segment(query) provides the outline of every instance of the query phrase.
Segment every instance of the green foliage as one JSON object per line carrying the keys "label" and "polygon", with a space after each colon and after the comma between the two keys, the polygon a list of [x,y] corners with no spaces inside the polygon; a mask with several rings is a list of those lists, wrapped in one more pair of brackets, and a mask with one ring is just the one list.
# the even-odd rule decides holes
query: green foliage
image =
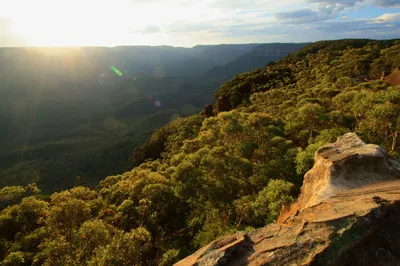
{"label": "green foliage", "polygon": [[241,155],[242,156],[246,158],[251,158],[254,152],[258,147],[257,143],[250,141],[245,141],[239,144],[241,145],[239,147]]}
{"label": "green foliage", "polygon": [[8,205],[17,203],[24,197],[39,193],[41,191],[37,188],[36,184],[30,184],[24,187],[20,186],[7,186],[0,189],[0,210],[3,209],[8,206]]}
{"label": "green foliage", "polygon": [[179,250],[175,249],[171,249],[173,250],[169,250],[163,254],[162,258],[159,264],[159,266],[167,266],[172,265],[177,262],[178,262],[179,258]]}
{"label": "green foliage", "polygon": [[324,121],[327,120],[327,117],[325,109],[317,103],[310,103],[308,102],[296,109],[285,118],[288,122],[285,126],[286,133],[290,135],[294,138],[302,143],[306,143],[311,141],[315,132],[316,132],[324,125]]}
{"label": "green foliage", "polygon": [[293,199],[289,194],[292,188],[293,188],[293,184],[285,181],[283,180],[271,180],[268,184],[267,188],[267,192],[265,196],[269,203],[268,208],[270,212],[269,219],[276,219],[278,216],[280,212],[282,205],[285,204],[291,203]]}
{"label": "green foliage", "polygon": [[76,250],[76,258],[84,264],[92,257],[95,250],[99,248],[104,246],[111,241],[111,235],[113,231],[110,227],[101,220],[86,220],[82,225],[75,233],[74,237],[76,238],[75,241],[76,243],[74,247]]}
{"label": "green foliage", "polygon": [[116,233],[111,242],[107,247],[96,250],[96,256],[92,258],[88,265],[116,265],[150,265],[145,262],[144,258],[148,258],[148,254],[151,237],[150,233],[146,229],[142,228],[138,228],[126,233],[121,232]]}
{"label": "green foliage", "polygon": [[1,265],[8,266],[15,266],[24,265],[25,263],[24,257],[22,252],[11,252],[3,261]]}
{"label": "green foliage", "polygon": [[209,243],[222,235],[227,234],[234,232],[234,228],[229,222],[229,217],[224,215],[220,213],[218,209],[209,210],[206,216],[205,223],[201,231],[195,236],[194,240],[194,245],[198,248]]}
{"label": "green foliage", "polygon": [[[0,262],[7,265],[171,265],[197,248],[221,236],[262,226],[276,220],[283,205],[289,204],[299,193],[303,175],[312,167],[315,153],[319,147],[331,142],[344,133],[355,131],[366,141],[381,145],[396,157],[400,152],[400,86],[391,86],[382,79],[382,73],[393,71],[400,59],[399,46],[393,41],[343,40],[314,43],[295,53],[262,69],[239,75],[220,87],[214,107],[215,116],[205,117],[198,115],[185,118],[177,118],[155,132],[150,139],[134,151],[134,158],[140,165],[122,174],[108,176],[93,190],[81,186],[53,194],[49,197],[38,196],[36,185],[24,187],[6,187],[0,190],[0,195],[4,197],[0,219]],[[122,129],[118,124],[112,129]]]}
{"label": "green foliage", "polygon": [[314,163],[314,156],[319,147],[322,147],[318,144],[309,144],[305,150],[300,149],[299,147],[300,151],[297,155],[296,158],[296,170],[298,174],[304,174],[309,170],[310,170]]}
{"label": "green foliage", "polygon": [[265,188],[258,194],[253,207],[256,214],[257,215],[265,219],[266,223],[273,222],[279,215],[281,208],[283,204],[289,204],[293,199],[290,193],[293,188],[293,184],[282,180],[270,180],[267,187]]}
{"label": "green foliage", "polygon": [[161,158],[162,154],[167,151],[172,153],[176,150],[179,149],[185,139],[191,138],[197,135],[202,122],[204,117],[199,115],[195,115],[187,118],[177,118],[172,121],[154,133],[151,138],[142,145],[134,149],[133,157],[137,165],[144,162],[149,159],[157,159]]}

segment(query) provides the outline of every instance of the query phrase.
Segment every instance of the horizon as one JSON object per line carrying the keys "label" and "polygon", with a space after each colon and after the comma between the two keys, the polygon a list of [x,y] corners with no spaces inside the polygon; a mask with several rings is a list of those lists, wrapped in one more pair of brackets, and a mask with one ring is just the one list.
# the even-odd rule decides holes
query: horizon
{"label": "horizon", "polygon": [[255,0],[250,3],[243,0],[204,0],[200,1],[180,0],[172,0],[167,3],[161,0],[144,1],[140,0],[121,0],[116,3],[100,0],[87,0],[83,2],[78,0],[16,0],[12,1],[0,0],[0,47],[89,47],[146,46],[168,46],[189,48],[198,45],[235,44],[256,43],[299,43],[352,38],[383,39],[392,39],[400,37],[400,3],[396,0],[337,0],[333,1],[323,0],[283,0],[278,2],[270,0]]}
{"label": "horizon", "polygon": [[81,48],[105,48],[136,47],[151,47],[155,48],[158,47],[179,48],[192,49],[196,47],[207,46],[244,45],[253,45],[276,44],[299,44],[314,43],[328,41],[351,40],[363,40],[361,39],[374,41],[393,40],[400,40],[400,35],[399,37],[378,39],[370,38],[349,38],[327,39],[323,39],[314,41],[304,42],[261,42],[255,43],[257,42],[241,43],[226,43],[204,44],[196,44],[192,46],[183,46],[165,45],[161,44],[157,45],[140,45],[132,44],[111,46],[99,45],[92,45],[70,46],[0,46],[0,49],[18,48],[35,49],[75,49],[79,50]]}

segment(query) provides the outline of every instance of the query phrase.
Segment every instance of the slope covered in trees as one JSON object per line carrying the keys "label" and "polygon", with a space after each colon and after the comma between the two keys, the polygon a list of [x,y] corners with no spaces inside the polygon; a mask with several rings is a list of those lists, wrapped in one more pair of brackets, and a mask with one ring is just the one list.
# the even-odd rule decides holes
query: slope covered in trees
{"label": "slope covered in trees", "polygon": [[249,68],[255,68],[264,67],[267,62],[278,60],[282,58],[282,56],[286,56],[304,47],[310,43],[300,43],[296,44],[288,43],[274,43],[272,44],[262,44],[257,46],[250,51],[244,54],[225,64],[216,66],[207,71],[206,75],[209,77],[213,77],[217,79],[226,79],[232,78],[231,73],[240,73],[248,71]]}
{"label": "slope covered in trees", "polygon": [[[193,48],[136,46],[107,48],[103,47],[59,48],[0,48],[0,55],[0,172],[0,187],[7,185],[25,185],[36,181],[46,194],[79,185],[93,186],[106,176],[126,171],[134,167],[134,162],[130,160],[132,148],[145,141],[157,129],[177,116],[185,117],[199,112],[212,99],[214,90],[225,80],[211,79],[203,75],[211,68],[228,62],[247,53],[259,45],[256,44],[245,44],[241,45],[221,45],[197,46]],[[229,69],[225,71],[230,77],[241,72],[236,69]],[[250,70],[258,65],[246,64],[246,70]],[[208,90],[198,84],[206,84]],[[292,44],[293,51],[298,45]],[[277,58],[272,56],[267,62]],[[285,55],[280,53],[279,58]]]}
{"label": "slope covered in trees", "polygon": [[49,196],[39,195],[35,184],[28,187],[7,187],[0,190],[3,201],[0,217],[0,256],[3,265],[53,265],[57,263],[64,265],[169,265],[186,256],[201,246],[222,235],[262,226],[275,220],[283,204],[292,201],[298,194],[304,173],[312,166],[314,151],[320,146],[347,132],[356,131],[364,140],[384,146],[394,157],[399,157],[400,107],[400,87],[386,82],[385,77],[400,66],[400,41],[340,40],[314,43],[295,53],[263,68],[239,75],[222,85],[216,93],[217,101],[213,108],[214,116],[197,115],[176,119],[156,131],[150,139],[134,151],[133,157],[140,165],[123,174],[108,176],[93,190],[81,186]]}

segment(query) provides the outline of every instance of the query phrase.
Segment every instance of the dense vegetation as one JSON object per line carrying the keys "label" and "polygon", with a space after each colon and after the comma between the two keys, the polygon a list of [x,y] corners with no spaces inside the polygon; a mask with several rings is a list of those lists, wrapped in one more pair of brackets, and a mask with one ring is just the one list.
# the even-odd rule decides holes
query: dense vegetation
{"label": "dense vegetation", "polygon": [[[250,57],[249,53],[259,46],[255,44],[227,45],[197,46],[193,48],[155,47],[124,47],[106,48],[100,47],[64,48],[0,48],[0,166],[0,188],[7,185],[25,185],[36,182],[46,194],[80,185],[93,187],[106,176],[130,170],[136,164],[131,159],[132,149],[149,138],[154,131],[178,116],[185,117],[197,113],[212,100],[215,89],[226,80],[244,69],[227,68],[224,64],[236,59]],[[302,44],[264,44],[271,52],[261,57],[267,62],[277,59],[303,46]],[[216,78],[207,76],[208,70],[220,64],[221,77]],[[250,70],[259,65],[251,62],[243,66],[246,70]],[[273,52],[280,47],[286,50]]]}
{"label": "dense vegetation", "polygon": [[312,165],[314,152],[320,145],[334,140],[337,136],[354,130],[366,141],[382,145],[394,156],[399,156],[400,108],[400,86],[387,83],[384,77],[400,66],[400,41],[341,40],[314,43],[295,53],[263,68],[239,75],[219,88],[213,116],[196,115],[185,118],[178,118],[161,128],[142,146],[135,149],[133,157],[140,165],[132,170],[119,175],[108,176],[93,190],[81,186],[47,196],[41,196],[35,184],[23,187],[6,187],[0,190],[3,210],[0,215],[0,256],[3,265],[169,265],[219,236],[237,231],[262,226],[275,220],[283,204],[287,204],[298,195],[303,175]]}

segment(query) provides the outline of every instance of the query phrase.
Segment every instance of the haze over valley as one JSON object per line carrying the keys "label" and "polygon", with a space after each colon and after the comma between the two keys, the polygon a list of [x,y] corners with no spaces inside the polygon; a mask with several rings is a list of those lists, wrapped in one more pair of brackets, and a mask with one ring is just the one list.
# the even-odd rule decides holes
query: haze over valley
{"label": "haze over valley", "polygon": [[134,147],[145,141],[154,131],[172,119],[199,113],[205,105],[213,102],[215,90],[225,81],[237,74],[264,66],[266,62],[276,60],[306,45],[306,44],[277,44],[216,45],[200,46],[189,48],[137,46],[108,48],[104,47],[58,48],[0,48],[1,63],[0,112],[2,137],[0,141],[2,148],[0,152],[0,185],[20,185],[36,182],[46,191],[55,191],[78,185],[86,185],[93,186],[105,176],[128,170],[136,164],[131,158]]}
{"label": "haze over valley", "polygon": [[53,265],[94,266],[297,265],[400,265],[400,0],[394,0],[168,0],[0,0],[0,266]]}

